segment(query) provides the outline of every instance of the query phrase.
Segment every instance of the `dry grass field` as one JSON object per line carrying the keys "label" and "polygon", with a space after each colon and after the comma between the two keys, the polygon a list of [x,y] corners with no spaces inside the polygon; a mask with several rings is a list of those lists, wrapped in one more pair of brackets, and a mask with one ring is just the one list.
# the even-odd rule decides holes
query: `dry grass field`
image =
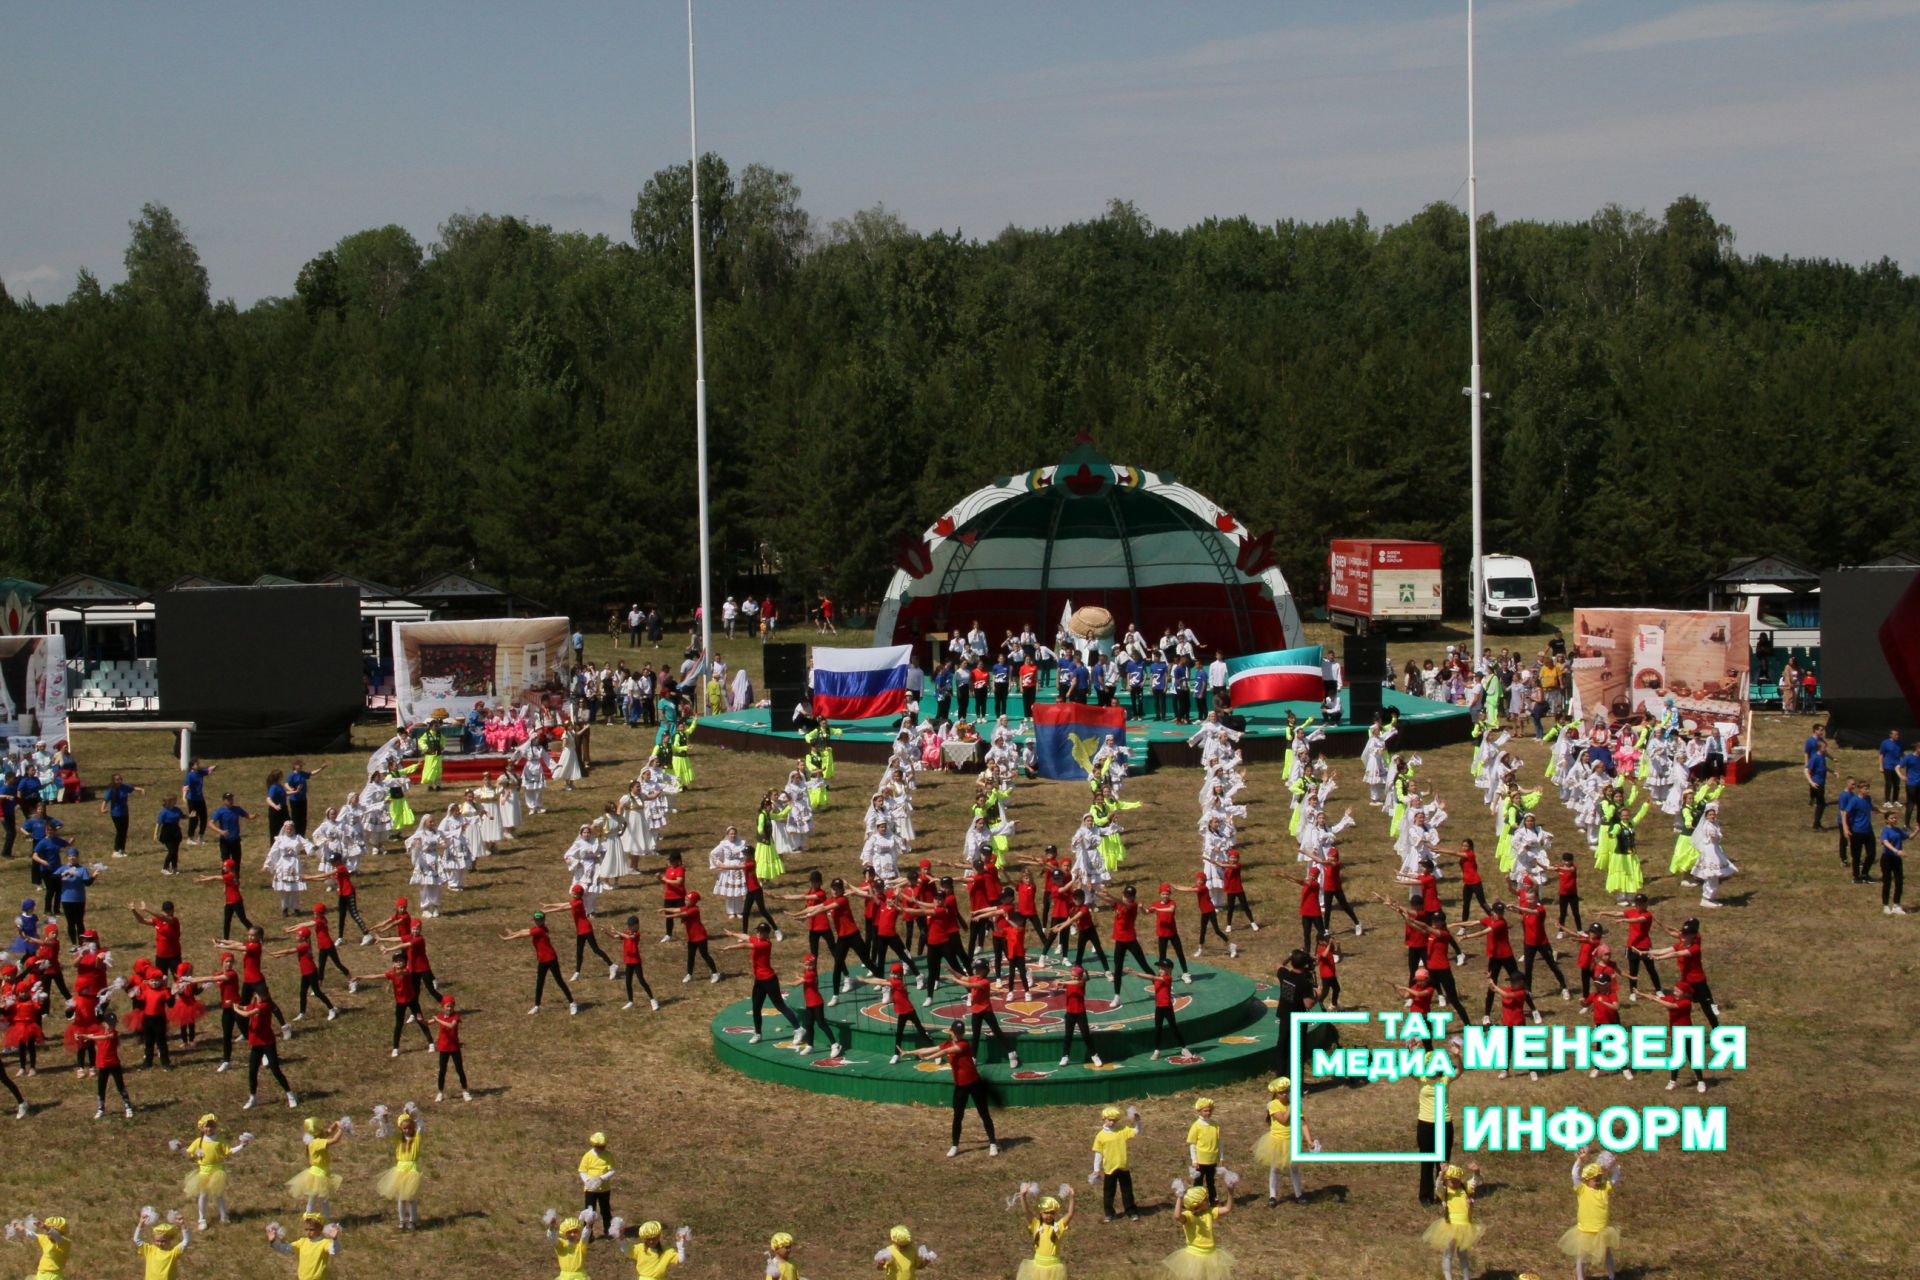
{"label": "dry grass field", "polygon": [[[186,1162],[166,1150],[207,1109],[259,1140],[231,1163],[236,1222],[195,1240],[182,1269],[187,1277],[291,1276],[291,1263],[264,1248],[261,1227],[298,1216],[282,1184],[302,1166],[299,1118],[353,1115],[362,1135],[340,1149],[341,1277],[544,1278],[555,1270],[538,1221],[544,1208],[578,1206],[574,1165],[595,1128],[611,1135],[617,1213],[693,1227],[688,1280],[759,1277],[768,1234],[794,1231],[802,1274],[820,1280],[867,1274],[891,1224],[905,1222],[941,1256],[933,1275],[1011,1277],[1027,1245],[1004,1201],[1021,1179],[1086,1186],[1092,1110],[1008,1109],[998,1160],[975,1142],[947,1161],[945,1110],[860,1104],[762,1086],[717,1068],[707,1046],[709,1016],[748,991],[740,955],[723,956],[725,982],[680,984],[678,945],[646,948],[661,1011],[621,1012],[618,988],[588,968],[574,1019],[557,1000],[530,1019],[531,948],[498,940],[538,902],[564,897],[568,835],[629,780],[650,740],[615,727],[594,732],[594,773],[503,853],[482,862],[429,934],[436,972],[464,1007],[474,1103],[432,1105],[434,1058],[413,1039],[391,1060],[386,989],[328,984],[346,1011],[331,1025],[309,1017],[285,1051],[300,1111],[273,1103],[243,1115],[244,1073],[215,1074],[206,1040],[172,1072],[129,1070],[137,1118],[92,1121],[92,1086],[54,1068],[19,1083],[36,1108],[27,1122],[0,1121],[0,1218],[64,1212],[75,1225],[74,1280],[138,1275],[126,1238],[139,1205],[176,1206]],[[1750,1027],[1751,1069],[1716,1081],[1706,1101],[1729,1108],[1728,1151],[1629,1155],[1616,1207],[1624,1275],[1649,1279],[1920,1275],[1909,1223],[1920,1178],[1914,978],[1918,920],[1881,915],[1877,888],[1854,887],[1836,866],[1832,835],[1811,834],[1797,760],[1808,720],[1759,716],[1760,773],[1724,802],[1729,852],[1742,868],[1726,909],[1706,916],[1708,971],[1727,1019]],[[1306,1168],[1310,1203],[1268,1208],[1248,1151],[1261,1129],[1265,1092],[1258,1080],[1218,1092],[1229,1163],[1248,1175],[1222,1234],[1244,1280],[1281,1276],[1354,1280],[1439,1273],[1417,1237],[1430,1219],[1407,1168],[1361,1164]],[[126,964],[149,943],[123,904],[174,896],[188,922],[189,956],[210,966],[219,887],[161,878],[149,820],[158,793],[179,783],[165,736],[81,732],[75,738],[91,785],[117,770],[141,786],[134,857],[112,862],[94,894],[93,920]],[[1067,1241],[1074,1280],[1149,1275],[1178,1241],[1167,1185],[1182,1170],[1189,1099],[1151,1099],[1133,1157],[1139,1187],[1154,1210],[1137,1223],[1101,1224],[1094,1198]],[[1572,1274],[1554,1243],[1574,1217],[1565,1155],[1484,1155],[1482,1275]],[[1277,766],[1252,769],[1244,842],[1257,907],[1278,928],[1236,933],[1242,956],[1207,961],[1267,975],[1298,936],[1295,888],[1264,873],[1294,860]],[[697,787],[681,798],[664,846],[684,850],[704,891],[704,853],[784,770],[777,757],[697,749]],[[1194,774],[1168,770],[1132,780],[1128,872],[1147,883],[1188,876],[1196,863]],[[1387,1150],[1410,1136],[1414,1086],[1386,1083],[1314,1092],[1307,1113],[1328,1147]],[[412,1099],[427,1111],[422,1230],[400,1235],[372,1187],[389,1154],[366,1122],[373,1105]],[[1497,1081],[1476,1073],[1455,1086],[1456,1104],[1661,1105],[1663,1077]],[[1397,1008],[1383,983],[1403,973],[1398,922],[1370,904],[1363,938],[1342,938],[1349,1004]],[[1384,817],[1366,808],[1356,761],[1335,764],[1361,825],[1343,844],[1352,898],[1386,886],[1393,865]],[[876,768],[842,765],[836,806],[823,816],[810,865],[850,871],[859,850],[858,811]],[[1016,790],[1017,849],[1064,841],[1083,808],[1077,784],[1032,783]],[[1449,836],[1493,843],[1460,747],[1426,753],[1427,772],[1453,804]],[[957,857],[970,782],[945,776],[920,787],[920,847]],[[362,867],[362,903],[377,907],[406,890],[404,860],[390,856]],[[1656,912],[1673,923],[1695,912],[1660,855],[1648,860]],[[217,780],[256,808],[270,759],[222,760]],[[342,791],[382,733],[369,725],[315,786],[318,795]],[[60,813],[86,852],[105,860],[108,820],[91,804]],[[601,928],[658,905],[658,892],[629,887],[601,898]],[[610,1245],[593,1246],[594,1277],[632,1274]],[[249,866],[250,909],[274,924],[271,892]],[[297,987],[289,959],[269,973],[283,1002]],[[1878,770],[1865,752],[1840,752],[1837,772]],[[9,1244],[0,1271],[25,1275],[32,1255]],[[1543,824],[1574,836],[1569,819],[1549,796]],[[185,851],[189,871],[213,870],[212,845]],[[374,968],[374,950],[345,946],[349,966]],[[1554,1021],[1576,1017],[1555,995],[1540,1001]],[[1538,778],[1545,750],[1523,745],[1529,777]],[[1626,1020],[1655,1022],[1659,1009],[1641,1003]],[[249,860],[264,852],[263,833],[249,831]],[[1395,662],[1433,648],[1396,646]],[[25,863],[4,873],[24,891]]]}

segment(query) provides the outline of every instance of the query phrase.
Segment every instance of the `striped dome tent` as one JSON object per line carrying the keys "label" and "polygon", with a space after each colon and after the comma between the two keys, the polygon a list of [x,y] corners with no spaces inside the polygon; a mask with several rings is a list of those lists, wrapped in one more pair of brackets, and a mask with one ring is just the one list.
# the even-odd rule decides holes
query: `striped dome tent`
{"label": "striped dome tent", "polygon": [[1234,655],[1300,645],[1299,611],[1270,550],[1271,535],[1258,537],[1215,503],[1169,476],[1109,462],[1084,437],[1060,464],[997,480],[967,497],[937,519],[918,540],[903,545],[877,621],[875,643],[905,643],[979,624],[992,640],[1030,626],[1049,643],[1064,605],[1104,607],[1121,631],[1136,625],[1150,643],[1184,621],[1207,649]]}

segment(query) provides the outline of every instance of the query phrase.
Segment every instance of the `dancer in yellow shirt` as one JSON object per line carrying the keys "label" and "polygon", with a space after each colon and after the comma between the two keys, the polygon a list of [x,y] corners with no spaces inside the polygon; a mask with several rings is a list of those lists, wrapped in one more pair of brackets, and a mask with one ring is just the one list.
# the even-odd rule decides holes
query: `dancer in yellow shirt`
{"label": "dancer in yellow shirt", "polygon": [[1112,1222],[1115,1217],[1115,1195],[1118,1190],[1126,1215],[1133,1220],[1139,1217],[1134,1197],[1129,1158],[1129,1143],[1141,1130],[1139,1112],[1130,1106],[1126,1116],[1127,1124],[1121,1125],[1122,1114],[1118,1106],[1106,1106],[1102,1112],[1102,1127],[1093,1136],[1092,1149],[1094,1154],[1092,1176],[1102,1180],[1104,1221]]}
{"label": "dancer in yellow shirt", "polygon": [[1213,1204],[1205,1186],[1196,1186],[1185,1189],[1176,1218],[1184,1239],[1183,1247],[1163,1260],[1163,1269],[1175,1280],[1231,1280],[1234,1260],[1230,1251],[1219,1248],[1216,1239],[1216,1223],[1231,1212],[1231,1201]]}
{"label": "dancer in yellow shirt", "polygon": [[[1288,1077],[1279,1077],[1269,1083],[1270,1100],[1268,1104],[1269,1130],[1256,1141],[1253,1152],[1255,1160],[1268,1168],[1268,1203],[1270,1207],[1278,1204],[1279,1174],[1283,1169],[1288,1172],[1295,1201],[1304,1201],[1304,1190],[1299,1170],[1292,1165],[1290,1147],[1290,1113],[1289,1092],[1292,1084]],[[1303,1116],[1300,1122],[1303,1142],[1310,1148],[1316,1146],[1311,1130]]]}
{"label": "dancer in yellow shirt", "polygon": [[1575,1260],[1576,1280],[1586,1280],[1588,1266],[1603,1267],[1611,1280],[1615,1267],[1615,1256],[1620,1240],[1620,1230],[1610,1222],[1610,1198],[1620,1176],[1619,1166],[1610,1153],[1590,1161],[1591,1148],[1583,1148],[1574,1159],[1571,1175],[1577,1198],[1577,1223],[1560,1237],[1559,1248]]}
{"label": "dancer in yellow shirt", "polygon": [[329,1224],[321,1214],[309,1212],[302,1215],[302,1236],[290,1238],[275,1224],[270,1224],[268,1230],[268,1245],[277,1252],[296,1258],[296,1280],[331,1280],[331,1259],[338,1253],[339,1224]]}
{"label": "dancer in yellow shirt", "polygon": [[1039,1194],[1038,1184],[1026,1183],[1020,1187],[1016,1199],[1034,1247],[1033,1257],[1022,1262],[1018,1270],[1017,1280],[1066,1280],[1066,1269],[1062,1259],[1061,1242],[1068,1229],[1074,1210],[1074,1190],[1063,1183],[1057,1196]]}
{"label": "dancer in yellow shirt", "polygon": [[1442,1273],[1446,1280],[1453,1280],[1456,1260],[1460,1270],[1460,1280],[1470,1280],[1471,1268],[1470,1253],[1484,1233],[1484,1227],[1474,1220],[1475,1193],[1477,1189],[1479,1166],[1470,1162],[1465,1168],[1451,1164],[1446,1165],[1440,1175],[1438,1190],[1445,1216],[1429,1225],[1423,1235],[1423,1241],[1441,1255]]}
{"label": "dancer in yellow shirt", "polygon": [[1209,1097],[1202,1097],[1194,1103],[1196,1118],[1191,1124],[1186,1136],[1190,1159],[1191,1177],[1204,1187],[1210,1201],[1218,1201],[1216,1182],[1221,1146],[1220,1129],[1213,1119],[1214,1101]]}

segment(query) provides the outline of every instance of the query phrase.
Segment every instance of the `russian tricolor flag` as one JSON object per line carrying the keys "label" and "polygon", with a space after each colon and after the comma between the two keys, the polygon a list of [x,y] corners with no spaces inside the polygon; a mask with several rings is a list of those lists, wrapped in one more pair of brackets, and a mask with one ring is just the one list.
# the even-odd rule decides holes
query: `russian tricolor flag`
{"label": "russian tricolor flag", "polygon": [[1231,707],[1272,702],[1320,702],[1324,695],[1321,646],[1316,645],[1244,656],[1228,660],[1228,692]]}
{"label": "russian tricolor flag", "polygon": [[812,651],[813,677],[813,713],[816,717],[843,720],[896,716],[906,711],[908,670],[913,651],[910,645],[862,648],[815,647]]}

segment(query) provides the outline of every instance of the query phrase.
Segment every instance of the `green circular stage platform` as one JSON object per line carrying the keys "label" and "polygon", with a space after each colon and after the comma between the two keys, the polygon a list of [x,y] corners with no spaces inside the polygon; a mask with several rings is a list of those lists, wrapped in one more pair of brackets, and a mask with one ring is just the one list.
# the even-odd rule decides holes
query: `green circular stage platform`
{"label": "green circular stage platform", "polygon": [[[1269,985],[1237,973],[1195,963],[1190,983],[1175,981],[1175,1013],[1188,1049],[1184,1053],[1170,1043],[1153,1059],[1153,1006],[1148,981],[1129,975],[1117,1000],[1108,977],[1090,964],[1086,1008],[1102,1066],[1094,1066],[1084,1041],[1076,1035],[1070,1064],[1062,1066],[1065,1032],[1063,981],[1071,961],[1054,957],[1034,957],[1030,964],[1031,990],[1010,992],[997,983],[992,997],[996,1016],[1020,1061],[1017,1070],[987,1030],[979,1043],[982,1073],[995,1087],[995,1102],[1003,1106],[1085,1105],[1208,1088],[1271,1072],[1276,1041]],[[715,1053],[723,1065],[760,1080],[809,1091],[894,1103],[946,1104],[951,1090],[948,1068],[907,1057],[892,1065],[894,1021],[887,989],[858,982],[825,1011],[839,1055],[819,1033],[809,1053],[787,1046],[793,1029],[770,1003],[763,1012],[763,1040],[754,1045],[751,1001],[741,1000],[722,1009],[711,1025]],[[908,979],[910,995],[929,1034],[939,1040],[950,1020],[967,1018],[963,988],[944,980],[932,1001]],[[784,998],[798,1013],[801,1000],[798,987],[785,989]],[[909,1024],[903,1043],[908,1050],[924,1045]]]}

